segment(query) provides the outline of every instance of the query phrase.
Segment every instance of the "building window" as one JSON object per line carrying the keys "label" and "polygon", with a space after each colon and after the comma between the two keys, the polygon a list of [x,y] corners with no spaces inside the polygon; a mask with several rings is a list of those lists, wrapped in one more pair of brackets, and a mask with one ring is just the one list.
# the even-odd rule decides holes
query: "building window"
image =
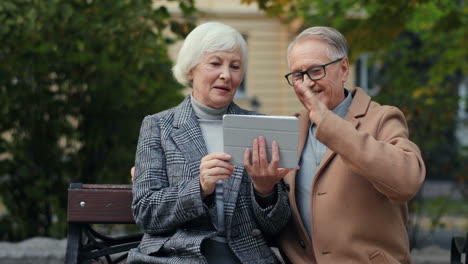
{"label": "building window", "polygon": [[381,66],[374,61],[370,53],[364,53],[359,56],[356,62],[356,86],[358,86],[365,90],[369,95],[373,96],[377,95],[380,90],[380,74]]}
{"label": "building window", "polygon": [[246,84],[245,85],[246,81],[246,73],[243,80],[239,86],[237,91],[235,95],[235,99],[242,99],[246,98],[246,94],[245,90]]}
{"label": "building window", "polygon": [[468,76],[466,76],[460,84],[458,90],[459,101],[457,119],[457,123],[456,136],[458,140],[462,146],[468,146],[468,137],[465,136],[468,134],[468,118],[467,111],[468,89]]}
{"label": "building window", "polygon": [[[235,95],[235,99],[242,99],[246,98],[246,90],[247,74],[246,75],[245,73],[243,80],[239,86],[237,91]],[[246,42],[248,42],[248,37],[246,34],[242,34],[242,35]],[[246,68],[246,73],[247,73],[247,69]],[[247,65],[244,66],[247,67]]]}

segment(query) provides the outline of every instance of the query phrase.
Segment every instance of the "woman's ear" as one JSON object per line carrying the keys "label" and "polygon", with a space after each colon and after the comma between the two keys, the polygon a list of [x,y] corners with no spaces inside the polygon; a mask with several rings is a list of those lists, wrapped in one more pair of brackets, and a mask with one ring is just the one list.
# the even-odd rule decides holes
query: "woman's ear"
{"label": "woman's ear", "polygon": [[193,80],[193,72],[192,74],[193,70],[192,68],[188,73],[187,76],[189,80]]}

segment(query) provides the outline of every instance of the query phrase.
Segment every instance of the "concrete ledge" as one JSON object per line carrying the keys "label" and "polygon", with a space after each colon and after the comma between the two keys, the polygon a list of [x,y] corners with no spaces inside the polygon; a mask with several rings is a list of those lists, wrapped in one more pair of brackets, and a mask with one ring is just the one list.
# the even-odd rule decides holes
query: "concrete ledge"
{"label": "concrete ledge", "polygon": [[414,264],[446,264],[450,262],[450,251],[441,248],[436,246],[431,246],[421,249],[414,249],[411,253],[413,259],[412,259]]}
{"label": "concrete ledge", "polygon": [[[57,239],[42,237],[37,237],[16,243],[6,242],[0,242],[0,259],[2,264],[63,264],[66,250],[66,239]],[[420,249],[414,249],[411,253],[413,261],[413,264],[445,264],[449,262],[450,256],[449,250],[441,248],[437,246],[430,246]]]}
{"label": "concrete ledge", "polygon": [[44,237],[37,237],[15,243],[9,242],[0,242],[0,259],[2,264],[43,264],[63,264],[66,250],[66,239],[60,239],[62,240]]}

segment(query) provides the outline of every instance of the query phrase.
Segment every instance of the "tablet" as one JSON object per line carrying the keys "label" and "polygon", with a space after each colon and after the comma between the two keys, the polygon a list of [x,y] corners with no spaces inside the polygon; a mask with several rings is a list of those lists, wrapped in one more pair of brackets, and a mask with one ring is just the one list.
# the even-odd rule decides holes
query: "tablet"
{"label": "tablet", "polygon": [[243,158],[245,149],[249,147],[252,151],[253,140],[261,136],[265,137],[267,148],[268,161],[271,161],[271,144],[274,140],[278,143],[280,154],[280,168],[296,168],[298,164],[298,148],[299,122],[297,118],[292,116],[277,116],[255,115],[223,115],[223,130],[224,152],[229,153],[232,157],[230,161],[233,165],[243,165]]}

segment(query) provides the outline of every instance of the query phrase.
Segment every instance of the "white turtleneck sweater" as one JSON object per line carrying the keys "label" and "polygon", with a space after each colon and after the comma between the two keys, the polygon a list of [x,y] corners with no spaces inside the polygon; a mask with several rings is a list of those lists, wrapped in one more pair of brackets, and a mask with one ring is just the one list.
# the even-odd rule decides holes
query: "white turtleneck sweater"
{"label": "white turtleneck sweater", "polygon": [[[202,133],[208,153],[219,152],[224,152],[223,139],[223,134],[222,117],[227,111],[228,106],[217,109],[206,106],[197,101],[192,95],[191,97],[191,103],[199,122]],[[238,259],[230,248],[224,235],[221,232],[220,234],[206,241],[202,245],[202,253],[207,259],[208,263],[215,263],[238,264],[240,263]],[[219,228],[219,224],[224,224],[224,219],[220,222],[214,220],[224,216],[224,207],[222,194],[218,198],[218,194],[216,194],[216,212],[214,212],[217,216],[215,217],[210,213],[211,217],[214,221],[214,225],[218,226],[218,230],[224,230],[224,228]],[[215,187],[217,188],[216,192],[220,191],[222,193],[222,189],[218,190],[222,185]]]}
{"label": "white turtleneck sweater", "polygon": [[228,106],[218,109],[209,107],[204,105],[199,102],[191,95],[191,103],[197,117],[198,117],[200,126],[206,145],[208,153],[219,152],[223,152],[224,149],[223,144],[223,137],[222,116],[226,113]]}

